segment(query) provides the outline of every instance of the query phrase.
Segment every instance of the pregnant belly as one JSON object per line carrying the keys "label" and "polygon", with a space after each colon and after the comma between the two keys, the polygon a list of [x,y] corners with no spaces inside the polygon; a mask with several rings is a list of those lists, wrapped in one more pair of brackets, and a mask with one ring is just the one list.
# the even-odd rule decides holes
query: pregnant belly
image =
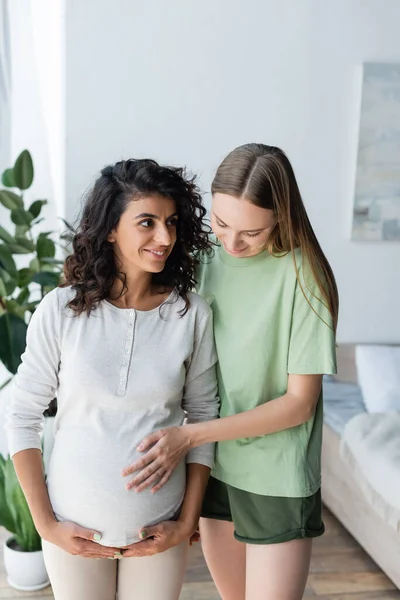
{"label": "pregnant belly", "polygon": [[139,541],[139,532],[141,528],[174,518],[182,503],[186,480],[186,471],[184,461],[179,465],[168,482],[160,491],[153,493],[148,489],[141,492],[125,489],[129,479],[121,475],[122,469],[141,456],[134,449],[136,444],[134,440],[110,439],[90,431],[73,429],[68,431],[58,430],[48,470],[47,484],[51,503],[57,518],[62,521],[68,520],[87,528],[94,529],[102,534],[101,544],[120,547]]}

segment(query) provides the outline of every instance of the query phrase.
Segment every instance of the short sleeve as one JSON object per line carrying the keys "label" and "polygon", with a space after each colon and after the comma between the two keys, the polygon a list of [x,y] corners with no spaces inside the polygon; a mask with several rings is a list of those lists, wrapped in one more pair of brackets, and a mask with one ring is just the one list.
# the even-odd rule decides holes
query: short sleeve
{"label": "short sleeve", "polygon": [[328,309],[319,299],[321,294],[315,281],[311,276],[307,278],[307,285],[303,282],[303,292],[299,283],[297,281],[293,305],[287,370],[289,374],[333,374],[337,373],[335,335],[332,323],[332,318]]}

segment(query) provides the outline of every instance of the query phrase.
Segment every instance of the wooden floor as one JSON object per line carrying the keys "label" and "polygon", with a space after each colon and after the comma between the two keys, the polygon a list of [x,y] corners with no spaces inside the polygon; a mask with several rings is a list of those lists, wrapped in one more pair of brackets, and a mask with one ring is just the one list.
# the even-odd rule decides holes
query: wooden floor
{"label": "wooden floor", "polygon": [[[400,600],[400,592],[395,587],[358,545],[344,530],[333,516],[325,509],[325,516],[326,534],[315,541],[310,575],[306,592],[303,598],[316,598],[328,600]],[[200,544],[197,544],[191,548],[190,562],[180,600],[216,600],[220,598],[212,582],[202,557]],[[53,598],[51,588],[32,594],[17,592],[8,587],[5,577],[2,561],[0,561],[0,600],[7,600],[22,598],[29,600],[49,600]],[[4,540],[4,530],[0,534],[0,541]]]}

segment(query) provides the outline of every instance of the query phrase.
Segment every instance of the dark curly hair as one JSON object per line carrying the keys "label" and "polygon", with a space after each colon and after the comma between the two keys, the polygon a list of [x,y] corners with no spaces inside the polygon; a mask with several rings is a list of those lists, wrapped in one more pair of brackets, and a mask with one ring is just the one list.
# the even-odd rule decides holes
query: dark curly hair
{"label": "dark curly hair", "polygon": [[199,261],[198,256],[203,252],[209,253],[213,245],[210,236],[211,229],[203,223],[206,211],[202,203],[200,191],[195,182],[196,177],[187,176],[185,169],[158,165],[156,161],[149,159],[129,159],[104,168],[87,197],[79,224],[72,241],[73,253],[67,257],[64,268],[64,279],[63,286],[71,285],[77,295],[67,304],[78,316],[84,312],[90,315],[100,302],[108,297],[115,279],[119,278],[123,284],[121,295],[127,291],[125,274],[118,271],[112,245],[107,239],[111,231],[116,228],[121,216],[130,202],[151,195],[158,195],[170,198],[175,202],[178,215],[177,240],[162,272],[153,274],[153,282],[165,288],[174,288],[185,301],[184,315],[190,306],[187,293],[195,286],[195,268]]}

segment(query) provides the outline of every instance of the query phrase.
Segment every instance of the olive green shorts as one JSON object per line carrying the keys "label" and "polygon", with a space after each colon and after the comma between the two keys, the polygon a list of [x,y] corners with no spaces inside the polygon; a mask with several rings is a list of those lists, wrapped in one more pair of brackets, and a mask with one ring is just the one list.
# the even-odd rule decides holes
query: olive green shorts
{"label": "olive green shorts", "polygon": [[202,517],[207,518],[233,522],[235,528],[234,536],[237,540],[251,544],[272,544],[285,542],[296,539],[312,538],[320,536],[324,533],[324,525],[322,521],[322,506],[320,489],[311,497],[297,498],[265,496],[252,493],[236,488],[210,477],[203,504]]}

